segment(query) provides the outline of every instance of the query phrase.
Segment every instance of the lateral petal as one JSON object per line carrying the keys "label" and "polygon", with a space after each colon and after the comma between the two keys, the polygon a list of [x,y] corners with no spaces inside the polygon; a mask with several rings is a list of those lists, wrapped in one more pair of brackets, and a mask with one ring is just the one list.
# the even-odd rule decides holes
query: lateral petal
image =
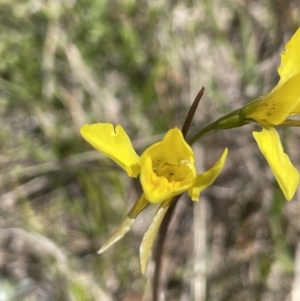
{"label": "lateral petal", "polygon": [[188,190],[188,194],[194,202],[199,200],[199,196],[202,191],[212,184],[219,175],[223,169],[227,157],[228,151],[227,147],[225,149],[219,160],[218,160],[212,168],[203,173],[196,176],[196,179],[193,186]]}
{"label": "lateral petal", "polygon": [[156,213],[147,231],[144,235],[140,246],[140,262],[141,270],[142,274],[144,274],[146,269],[147,263],[149,259],[151,252],[153,244],[162,221],[168,209],[172,199],[168,199],[161,204]]}
{"label": "lateral petal", "polygon": [[281,64],[278,69],[278,72],[280,76],[280,80],[278,84],[279,85],[286,82],[287,80],[296,75],[300,73],[300,53],[299,49],[300,41],[300,27],[287,43],[285,46],[285,51],[282,52],[281,57]]}
{"label": "lateral petal", "polygon": [[105,243],[98,251],[97,253],[100,254],[107,250],[109,248],[119,240],[124,237],[124,236],[130,229],[134,221],[134,219],[132,219],[127,216],[126,216],[125,220],[122,222],[114,233]]}
{"label": "lateral petal", "polygon": [[284,151],[278,134],[274,127],[270,127],[272,128],[264,129],[260,132],[253,132],[253,135],[257,143],[260,150],[266,159],[277,181],[287,200],[291,200],[295,193],[299,183],[299,173],[293,165],[290,160],[288,156]]}
{"label": "lateral petal", "polygon": [[300,73],[288,79],[285,83],[279,84],[267,95],[251,102],[244,107],[241,111],[243,116],[247,119],[251,119],[256,121],[264,126],[273,125],[277,125],[283,122],[288,116],[300,113],[300,90],[299,86],[300,82]]}
{"label": "lateral petal", "polygon": [[84,139],[88,141],[92,146],[109,157],[125,170],[130,177],[137,177],[140,171],[139,162],[139,156],[137,155],[127,134],[120,124],[115,127],[109,123],[98,123],[96,124],[86,125],[82,126],[80,132]]}
{"label": "lateral petal", "polygon": [[300,90],[299,86],[300,82],[300,52],[299,48],[300,42],[300,27],[286,44],[285,49],[281,55],[281,64],[278,69],[278,72],[280,76],[280,80],[276,86],[268,95],[261,97],[245,106],[241,111],[241,115],[247,119],[254,120],[264,126],[277,125],[283,122],[288,116],[298,114],[300,113]]}
{"label": "lateral petal", "polygon": [[102,253],[109,248],[124,236],[130,229],[135,219],[142,210],[146,207],[149,202],[148,202],[145,197],[143,193],[141,196],[135,203],[128,214],[127,215],[125,219],[122,223],[117,229],[114,233],[99,250],[97,253],[100,254]]}

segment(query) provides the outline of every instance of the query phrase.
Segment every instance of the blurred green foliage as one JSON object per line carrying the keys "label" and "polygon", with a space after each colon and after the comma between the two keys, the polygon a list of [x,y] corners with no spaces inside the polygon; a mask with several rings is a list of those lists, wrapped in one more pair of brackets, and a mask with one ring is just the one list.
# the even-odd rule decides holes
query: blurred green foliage
{"label": "blurred green foliage", "polygon": [[[170,127],[181,127],[191,102],[201,87],[205,85],[206,93],[197,113],[191,130],[202,127],[208,122],[256,97],[269,91],[279,79],[276,70],[284,43],[299,26],[300,8],[297,0],[226,1],[68,0],[0,0],[0,102],[1,124],[0,138],[1,194],[0,219],[0,292],[5,300],[146,300],[149,287],[146,277],[141,277],[138,261],[138,245],[153,213],[152,208],[139,218],[132,232],[109,251],[100,256],[95,252],[113,231],[140,193],[139,183],[128,179],[118,167],[92,149],[79,135],[79,129],[84,123],[101,122],[120,123],[126,128],[139,153]],[[231,152],[225,173],[203,197],[208,201],[207,222],[207,287],[205,300],[286,300],[297,276],[294,269],[300,225],[298,219],[300,208],[296,200],[285,204],[265,163],[257,151],[251,136],[251,129],[244,128],[205,137],[202,142],[205,153],[205,166],[211,166],[226,145]],[[192,215],[176,215],[166,249],[166,259],[169,264],[165,269],[162,284],[167,300],[192,300],[193,293],[188,289],[193,281],[192,267],[193,245],[192,238],[178,247],[178,242],[191,238]],[[294,147],[300,133],[291,131],[287,140],[295,163],[299,165],[299,149]]]}

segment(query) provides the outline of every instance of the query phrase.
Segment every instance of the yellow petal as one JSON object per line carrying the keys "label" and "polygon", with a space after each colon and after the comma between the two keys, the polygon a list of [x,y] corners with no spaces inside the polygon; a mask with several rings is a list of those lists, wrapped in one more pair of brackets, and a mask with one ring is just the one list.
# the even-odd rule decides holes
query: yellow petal
{"label": "yellow petal", "polygon": [[278,70],[280,77],[280,79],[277,85],[269,94],[254,101],[245,106],[241,111],[241,115],[247,119],[254,120],[263,125],[264,126],[277,125],[283,122],[288,116],[300,113],[300,34],[300,27],[286,45],[285,50],[281,55],[281,64]]}
{"label": "yellow petal", "polygon": [[179,161],[183,160],[187,160],[191,163],[194,163],[194,155],[193,151],[189,145],[185,140],[181,132],[178,128],[174,128],[169,130],[166,134],[162,141],[154,144],[145,150],[141,157],[145,156],[149,154],[153,159],[155,161],[162,161],[167,162],[170,164],[178,164]]}
{"label": "yellow petal", "polygon": [[277,181],[287,200],[292,199],[299,183],[299,173],[293,165],[290,160],[287,154],[284,153],[282,145],[279,136],[277,132],[274,128],[269,128],[259,132],[253,132],[253,135],[262,153],[266,159]]}
{"label": "yellow petal", "polygon": [[221,172],[224,166],[227,157],[228,151],[227,147],[223,153],[219,160],[218,160],[212,168],[201,174],[197,175],[196,179],[194,184],[188,191],[189,196],[191,197],[193,201],[198,201],[200,193],[214,182]]}
{"label": "yellow petal", "polygon": [[137,177],[140,171],[139,166],[139,157],[136,153],[131,143],[130,139],[122,127],[123,126],[117,125],[115,129],[112,124],[106,123],[99,123],[90,125],[87,124],[82,127],[80,131],[85,140],[87,140],[92,146],[112,159],[126,171],[130,177]]}
{"label": "yellow petal", "polygon": [[[297,74],[299,75],[293,77],[293,78],[297,78],[298,82],[297,80],[297,86],[296,84],[294,88],[295,92],[293,93],[297,93],[297,97],[295,97],[296,102],[297,100],[297,105],[293,108],[289,115],[293,115],[300,114],[300,74]],[[300,50],[300,45],[299,47],[299,52]],[[291,93],[291,91],[288,92]],[[300,54],[299,55],[300,57]]]}
{"label": "yellow petal", "polygon": [[153,203],[158,203],[186,191],[193,183],[196,175],[194,163],[194,155],[191,147],[187,144],[182,135],[181,131],[175,128],[168,131],[166,135],[162,141],[150,147],[142,154],[140,162],[141,168],[140,179],[146,198]]}
{"label": "yellow petal", "polygon": [[152,164],[152,160],[150,156],[147,156],[143,161],[141,168],[140,180],[146,197],[151,203],[159,203],[167,199],[180,194],[185,191],[193,184],[193,180],[195,177],[195,171],[193,170],[190,171],[190,176],[187,176],[187,183],[178,181],[179,182],[168,181],[168,179],[164,177],[157,176],[157,175],[153,170]]}
{"label": "yellow petal", "polygon": [[110,247],[124,236],[130,229],[135,219],[138,215],[146,206],[149,202],[145,199],[145,197],[143,193],[141,196],[136,202],[122,223],[117,229],[114,233],[109,239],[100,249],[97,253],[100,254],[102,253]]}
{"label": "yellow petal", "polygon": [[281,64],[279,68],[278,67],[278,72],[280,76],[280,80],[278,84],[279,85],[281,85],[294,76],[300,73],[300,27],[287,43],[285,47],[285,51],[281,53]]}
{"label": "yellow petal", "polygon": [[256,121],[264,126],[277,125],[283,122],[289,115],[294,115],[300,102],[300,73],[291,78],[280,86],[277,85],[272,91],[267,95],[247,104],[241,111],[243,116],[247,119],[251,119]]}
{"label": "yellow petal", "polygon": [[146,268],[152,248],[153,244],[162,221],[168,209],[172,199],[167,200],[161,204],[154,217],[146,233],[144,234],[143,239],[140,246],[140,261],[141,271],[144,275]]}

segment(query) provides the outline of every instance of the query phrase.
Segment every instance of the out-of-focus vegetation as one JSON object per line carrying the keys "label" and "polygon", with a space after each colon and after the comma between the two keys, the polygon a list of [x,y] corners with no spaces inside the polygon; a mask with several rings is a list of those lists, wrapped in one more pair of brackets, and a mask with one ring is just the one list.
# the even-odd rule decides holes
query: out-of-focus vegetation
{"label": "out-of-focus vegetation", "polygon": [[[148,276],[141,276],[138,261],[138,246],[155,210],[151,206],[137,220],[130,234],[108,251],[100,256],[95,252],[120,222],[140,193],[138,181],[129,179],[121,169],[91,148],[79,135],[79,127],[85,123],[110,122],[122,124],[132,138],[139,153],[170,127],[181,126],[192,101],[201,87],[205,85],[206,91],[195,117],[191,131],[199,129],[220,116],[269,91],[278,81],[277,69],[284,44],[300,25],[300,4],[298,0],[265,0],[257,1],[219,0],[215,1],[109,0],[0,0],[0,102],[1,122],[0,141],[1,191],[0,216],[0,300],[73,300],[87,301],[124,300],[149,300],[150,275],[154,265],[150,263]],[[300,226],[300,200],[298,194],[290,203],[286,202],[252,137],[251,126],[217,133],[203,138],[196,146],[199,162],[207,168],[213,164],[225,147],[229,146],[229,158],[221,177],[202,195],[202,202],[196,205],[182,197],[166,240],[161,288],[166,300],[183,300],[244,301],[263,300],[270,301],[299,300],[300,262],[299,236]],[[280,132],[295,165],[300,168],[299,128]]]}

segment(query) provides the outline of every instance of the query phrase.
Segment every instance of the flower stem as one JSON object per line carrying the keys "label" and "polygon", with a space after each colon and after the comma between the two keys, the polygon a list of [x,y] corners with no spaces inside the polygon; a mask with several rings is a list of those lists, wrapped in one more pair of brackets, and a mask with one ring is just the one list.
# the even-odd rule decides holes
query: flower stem
{"label": "flower stem", "polygon": [[191,145],[204,135],[213,130],[226,129],[228,129],[242,126],[250,123],[251,121],[243,117],[241,109],[239,109],[234,111],[227,115],[223,116],[217,120],[208,125],[201,130],[188,141],[189,145]]}

